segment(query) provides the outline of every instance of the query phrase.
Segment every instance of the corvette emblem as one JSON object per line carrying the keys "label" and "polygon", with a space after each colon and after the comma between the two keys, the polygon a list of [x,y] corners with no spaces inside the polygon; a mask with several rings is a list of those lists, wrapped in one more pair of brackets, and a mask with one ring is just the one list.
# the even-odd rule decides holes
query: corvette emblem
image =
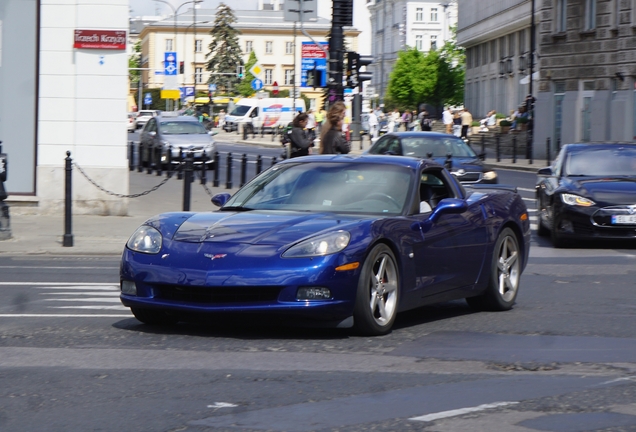
{"label": "corvette emblem", "polygon": [[632,206],[628,206],[628,211],[630,215],[632,215],[636,213],[636,205],[630,205]]}
{"label": "corvette emblem", "polygon": [[207,254],[207,253],[203,255],[207,258],[209,258],[212,260],[219,259],[223,258],[227,256],[227,254]]}

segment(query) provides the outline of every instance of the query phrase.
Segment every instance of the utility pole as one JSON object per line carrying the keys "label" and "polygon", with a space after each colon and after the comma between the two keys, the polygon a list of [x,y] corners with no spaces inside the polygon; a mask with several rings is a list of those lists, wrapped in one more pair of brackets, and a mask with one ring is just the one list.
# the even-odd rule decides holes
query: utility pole
{"label": "utility pole", "polygon": [[531,12],[530,41],[529,64],[529,94],[526,99],[526,111],[528,114],[527,139],[526,146],[526,158],[532,161],[533,155],[533,140],[534,118],[534,107],[533,84],[534,54],[536,46],[535,31],[536,33],[535,24],[535,0],[531,0]]}
{"label": "utility pole", "polygon": [[333,0],[332,19],[332,24],[329,42],[328,84],[328,105],[344,100],[343,73],[343,67],[344,35],[343,26],[353,26],[353,0]]}

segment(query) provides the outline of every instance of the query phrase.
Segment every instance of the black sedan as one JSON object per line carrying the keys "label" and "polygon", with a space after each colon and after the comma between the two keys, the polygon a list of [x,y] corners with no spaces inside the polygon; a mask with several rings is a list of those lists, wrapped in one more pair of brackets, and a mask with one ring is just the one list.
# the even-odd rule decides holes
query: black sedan
{"label": "black sedan", "polygon": [[376,141],[366,153],[373,154],[381,154],[410,156],[425,159],[432,159],[443,165],[463,184],[473,184],[477,183],[492,184],[498,183],[497,173],[483,162],[483,157],[477,155],[470,146],[461,139],[449,134],[433,132],[396,132],[386,134]]}
{"label": "black sedan", "polygon": [[536,188],[536,194],[538,214],[538,233],[541,237],[550,235],[555,247],[565,247],[571,240],[586,239],[636,239],[636,143],[616,143],[592,144],[566,144],[560,152],[553,165],[539,170]]}

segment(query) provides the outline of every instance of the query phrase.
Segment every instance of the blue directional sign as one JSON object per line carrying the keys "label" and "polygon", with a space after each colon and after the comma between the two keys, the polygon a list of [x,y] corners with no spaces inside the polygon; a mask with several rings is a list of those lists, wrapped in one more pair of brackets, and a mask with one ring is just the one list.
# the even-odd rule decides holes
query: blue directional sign
{"label": "blue directional sign", "polygon": [[164,75],[169,76],[176,76],[178,72],[177,61],[177,56],[176,52],[164,52]]}
{"label": "blue directional sign", "polygon": [[209,90],[210,92],[214,92],[218,89],[217,88],[216,84],[212,83],[210,84],[209,85]]}
{"label": "blue directional sign", "polygon": [[181,87],[179,88],[180,92],[180,95],[181,99],[185,99],[187,97],[194,97],[195,93],[194,86],[187,86],[185,87]]}
{"label": "blue directional sign", "polygon": [[152,104],[152,97],[151,93],[146,93],[144,99],[144,104],[147,105],[148,105]]}
{"label": "blue directional sign", "polygon": [[[313,42],[302,42],[301,55],[302,55],[301,62],[301,87],[308,87],[307,82],[307,78],[308,72],[315,69],[316,70],[322,71],[322,83],[315,83],[315,87],[325,87],[327,83],[327,56],[325,52]],[[322,48],[328,51],[328,42],[319,42]]]}
{"label": "blue directional sign", "polygon": [[256,78],[251,81],[251,88],[255,90],[261,90],[263,87],[263,81],[257,78]]}

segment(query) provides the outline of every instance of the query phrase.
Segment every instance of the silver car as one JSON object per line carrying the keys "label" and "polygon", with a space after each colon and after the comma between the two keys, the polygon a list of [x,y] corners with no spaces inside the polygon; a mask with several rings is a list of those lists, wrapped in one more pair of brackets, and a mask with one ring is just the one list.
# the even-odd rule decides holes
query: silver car
{"label": "silver car", "polygon": [[199,165],[205,161],[206,164],[212,164],[216,147],[213,136],[215,132],[208,132],[202,124],[195,118],[191,116],[169,116],[164,114],[152,118],[147,122],[140,135],[140,161],[143,166],[153,165],[157,167],[160,162],[162,168],[168,168],[169,163],[175,166],[181,163],[189,153],[193,157],[195,165]]}
{"label": "silver car", "polygon": [[136,128],[139,129],[143,128],[148,121],[152,118],[158,115],[159,115],[160,111],[154,110],[140,110],[137,116],[136,121]]}

